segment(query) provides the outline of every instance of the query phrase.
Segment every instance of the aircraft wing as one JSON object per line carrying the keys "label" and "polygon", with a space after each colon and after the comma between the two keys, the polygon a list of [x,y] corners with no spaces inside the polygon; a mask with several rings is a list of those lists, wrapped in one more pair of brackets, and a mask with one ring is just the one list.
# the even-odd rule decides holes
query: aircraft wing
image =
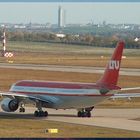
{"label": "aircraft wing", "polygon": [[129,98],[129,99],[133,97],[135,98],[136,97],[140,97],[140,93],[122,93],[124,94],[120,93],[117,93],[110,97],[110,98],[114,99],[119,98]]}
{"label": "aircraft wing", "polygon": [[36,102],[40,101],[48,104],[49,103],[53,103],[51,102],[48,100],[48,101],[38,97],[36,97],[29,95],[22,94],[20,93],[21,94],[10,92],[1,92],[0,90],[0,94],[2,97],[6,97],[17,98],[21,100],[21,101],[24,100],[28,99]]}

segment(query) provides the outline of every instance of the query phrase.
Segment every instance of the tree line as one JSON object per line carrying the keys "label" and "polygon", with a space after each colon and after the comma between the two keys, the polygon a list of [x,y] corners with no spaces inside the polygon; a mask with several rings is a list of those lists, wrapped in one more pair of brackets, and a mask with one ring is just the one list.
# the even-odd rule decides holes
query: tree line
{"label": "tree line", "polygon": [[[115,46],[116,42],[117,42],[122,38],[126,41],[126,48],[131,48],[140,49],[140,41],[135,41],[133,37],[123,37],[122,36],[118,34],[114,34],[110,36],[101,36],[89,34],[82,34],[76,35],[68,34],[67,33],[65,37],[56,37],[58,36],[54,33],[40,32],[32,32],[22,31],[18,30],[20,31],[10,31],[6,32],[6,36],[8,41],[22,41],[39,42],[61,43],[70,44],[87,45],[91,46],[102,47],[110,47],[110,48]],[[2,31],[0,31],[0,36],[2,36]]]}

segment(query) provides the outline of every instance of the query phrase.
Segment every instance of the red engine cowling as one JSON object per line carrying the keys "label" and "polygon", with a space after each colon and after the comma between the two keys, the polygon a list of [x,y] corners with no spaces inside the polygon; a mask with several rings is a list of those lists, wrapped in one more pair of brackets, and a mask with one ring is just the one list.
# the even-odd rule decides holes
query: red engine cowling
{"label": "red engine cowling", "polygon": [[19,105],[18,101],[16,99],[4,98],[1,102],[1,107],[4,111],[9,112],[13,112],[17,110]]}

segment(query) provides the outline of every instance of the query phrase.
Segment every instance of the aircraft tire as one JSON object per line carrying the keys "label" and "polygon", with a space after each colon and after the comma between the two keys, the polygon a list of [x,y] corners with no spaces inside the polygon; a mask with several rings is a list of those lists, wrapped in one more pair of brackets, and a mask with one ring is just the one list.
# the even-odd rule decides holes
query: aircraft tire
{"label": "aircraft tire", "polygon": [[90,118],[91,116],[91,112],[89,110],[86,115],[86,116]]}
{"label": "aircraft tire", "polygon": [[37,111],[35,111],[34,114],[35,117],[39,117],[39,112]]}
{"label": "aircraft tire", "polygon": [[47,117],[48,116],[48,112],[46,110],[44,113],[44,117]]}
{"label": "aircraft tire", "polygon": [[19,112],[22,112],[22,110],[23,109],[19,108]]}
{"label": "aircraft tire", "polygon": [[80,110],[77,114],[78,117],[82,117],[82,112]]}
{"label": "aircraft tire", "polygon": [[24,109],[23,107],[22,112],[25,112],[25,108]]}

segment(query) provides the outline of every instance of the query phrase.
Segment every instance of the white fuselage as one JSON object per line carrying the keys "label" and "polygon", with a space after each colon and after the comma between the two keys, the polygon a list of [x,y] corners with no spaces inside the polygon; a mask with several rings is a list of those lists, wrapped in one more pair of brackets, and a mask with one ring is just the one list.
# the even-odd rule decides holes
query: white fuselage
{"label": "white fuselage", "polygon": [[99,103],[113,95],[110,92],[106,94],[101,94],[100,92],[100,88],[97,86],[93,84],[81,83],[64,83],[58,82],[60,83],[50,82],[39,82],[38,86],[36,86],[38,81],[20,81],[12,86],[10,90],[10,92],[11,92],[28,95],[33,97],[38,98],[47,102],[48,103],[46,106],[46,107],[58,109],[63,108],[63,109],[76,108],[82,108],[94,106],[95,104]]}

